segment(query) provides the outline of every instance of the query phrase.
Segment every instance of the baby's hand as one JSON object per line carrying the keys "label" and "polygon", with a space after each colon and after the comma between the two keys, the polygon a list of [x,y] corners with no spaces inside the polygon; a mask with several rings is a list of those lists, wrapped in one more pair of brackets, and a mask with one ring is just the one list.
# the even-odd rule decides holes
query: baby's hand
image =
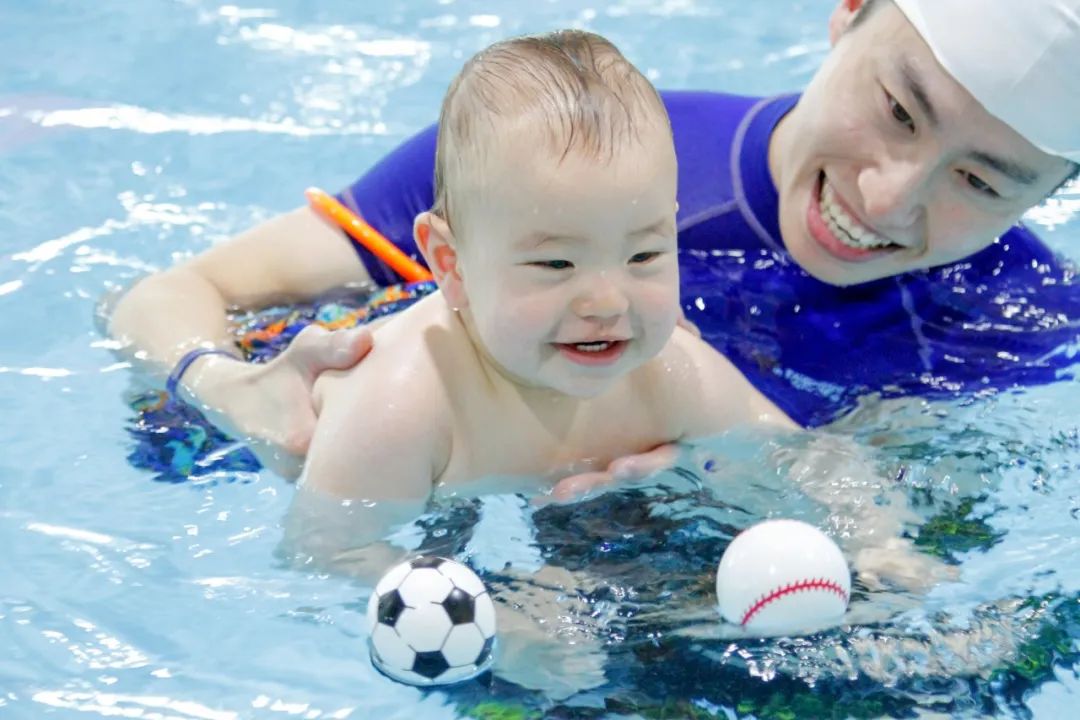
{"label": "baby's hand", "polygon": [[890,538],[881,546],[863,548],[856,553],[854,565],[859,577],[871,591],[883,590],[888,586],[922,594],[928,591],[938,582],[956,580],[959,576],[959,568],[945,564],[939,559],[916,550],[910,540],[899,538]]}
{"label": "baby's hand", "polygon": [[329,332],[315,325],[303,330],[283,353],[269,363],[258,365],[217,358],[210,359],[203,368],[193,368],[192,377],[185,376],[185,385],[195,396],[199,407],[213,423],[232,435],[249,441],[255,454],[265,466],[286,478],[293,479],[298,476],[314,431],[316,416],[312,395],[314,381],[326,370],[352,368],[370,351],[373,342],[368,329]]}
{"label": "baby's hand", "polygon": [[665,444],[645,453],[623,457],[612,461],[604,471],[581,473],[570,476],[559,481],[544,500],[562,503],[575,502],[596,494],[616,484],[630,484],[674,465],[679,455],[679,447],[673,444]]}
{"label": "baby's hand", "polygon": [[594,491],[599,491],[614,484],[615,479],[610,471],[596,471],[577,474],[564,478],[557,483],[547,495],[541,496],[536,500],[536,504],[561,503],[569,503],[582,500],[592,495]]}

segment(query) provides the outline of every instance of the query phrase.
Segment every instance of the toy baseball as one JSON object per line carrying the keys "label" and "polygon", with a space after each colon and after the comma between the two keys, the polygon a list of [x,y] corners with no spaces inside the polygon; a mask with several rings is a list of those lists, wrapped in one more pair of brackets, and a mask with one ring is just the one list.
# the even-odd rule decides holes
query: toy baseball
{"label": "toy baseball", "polygon": [[723,617],[753,634],[762,636],[794,634],[821,629],[838,621],[846,611],[851,587],[850,572],[841,551],[832,540],[815,527],[800,521],[780,519],[761,522],[740,533],[728,546],[719,565],[716,581],[718,606]]}
{"label": "toy baseball", "polygon": [[493,602],[482,581],[467,566],[439,557],[420,557],[395,566],[380,579],[368,603],[367,622],[371,655],[374,666],[386,676],[403,683],[420,686],[443,685],[467,680],[487,670],[492,661],[495,636],[495,610]]}

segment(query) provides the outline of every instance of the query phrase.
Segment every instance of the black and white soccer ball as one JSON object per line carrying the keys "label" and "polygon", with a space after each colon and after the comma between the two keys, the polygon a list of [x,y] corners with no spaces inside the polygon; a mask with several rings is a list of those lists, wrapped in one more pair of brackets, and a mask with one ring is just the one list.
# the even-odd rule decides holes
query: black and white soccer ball
{"label": "black and white soccer ball", "polygon": [[392,679],[415,686],[443,685],[467,680],[487,670],[492,662],[496,628],[494,604],[481,579],[465,565],[440,557],[421,557],[396,565],[380,579],[369,601],[367,612],[371,657],[376,668]]}

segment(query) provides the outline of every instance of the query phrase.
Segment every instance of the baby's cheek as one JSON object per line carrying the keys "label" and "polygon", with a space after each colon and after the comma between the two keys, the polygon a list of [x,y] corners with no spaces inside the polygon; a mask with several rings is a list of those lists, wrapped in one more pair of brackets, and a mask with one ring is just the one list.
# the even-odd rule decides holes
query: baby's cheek
{"label": "baby's cheek", "polygon": [[648,305],[640,315],[638,319],[643,335],[641,339],[645,343],[640,347],[647,357],[653,356],[660,352],[670,340],[678,319],[677,305],[673,304],[670,299],[661,295],[646,299]]}
{"label": "baby's cheek", "polygon": [[505,302],[496,315],[496,327],[501,338],[514,342],[523,342],[535,339],[540,336],[546,336],[548,329],[548,316],[538,304],[518,300]]}
{"label": "baby's cheek", "polygon": [[662,326],[667,323],[674,325],[679,316],[680,308],[679,290],[677,284],[673,288],[666,284],[658,284],[648,290],[644,298],[643,305],[651,323],[655,323]]}

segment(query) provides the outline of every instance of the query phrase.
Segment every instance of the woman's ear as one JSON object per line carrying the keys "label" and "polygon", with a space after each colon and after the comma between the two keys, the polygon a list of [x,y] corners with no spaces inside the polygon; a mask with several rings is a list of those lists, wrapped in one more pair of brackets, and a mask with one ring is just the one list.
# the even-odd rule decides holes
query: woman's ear
{"label": "woman's ear", "polygon": [[847,29],[864,4],[864,0],[839,0],[830,17],[829,22],[829,34],[830,44],[835,46],[840,37]]}
{"label": "woman's ear", "polygon": [[441,217],[428,211],[418,214],[414,221],[414,240],[425,259],[441,291],[453,309],[460,310],[468,304],[464,291],[459,258],[455,248],[456,242],[448,223]]}

